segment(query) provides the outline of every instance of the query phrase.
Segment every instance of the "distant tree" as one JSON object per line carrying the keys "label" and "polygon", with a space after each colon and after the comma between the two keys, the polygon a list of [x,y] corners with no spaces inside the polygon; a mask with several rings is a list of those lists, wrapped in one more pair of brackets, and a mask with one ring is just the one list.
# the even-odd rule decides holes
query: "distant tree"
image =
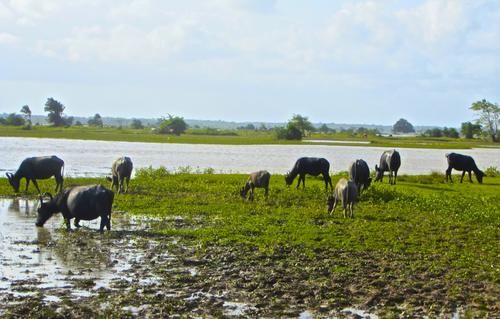
{"label": "distant tree", "polygon": [[258,129],[258,130],[263,131],[267,131],[268,129],[264,123],[261,123]]}
{"label": "distant tree", "polygon": [[159,129],[159,133],[162,134],[172,134],[179,135],[185,132],[187,128],[187,125],[183,118],[184,117],[176,117],[178,116],[173,117],[173,116],[169,114],[168,118],[164,118],[160,119]]}
{"label": "distant tree", "polygon": [[131,125],[130,123],[131,128],[136,129],[143,129],[144,127],[141,121],[142,120],[136,119],[132,119]]}
{"label": "distant tree", "polygon": [[413,133],[416,131],[415,130],[412,124],[405,119],[401,118],[393,125],[392,131],[395,133]]}
{"label": "distant tree", "polygon": [[494,104],[484,99],[480,101],[474,102],[470,108],[472,110],[480,113],[477,122],[483,125],[486,131],[495,143],[498,139],[498,126],[500,122],[500,106],[496,103]]}
{"label": "distant tree", "polygon": [[26,119],[30,124],[31,122],[31,117],[32,113],[28,105],[24,105],[24,107],[23,105],[20,111],[21,113],[25,114]]}
{"label": "distant tree", "polygon": [[63,113],[65,109],[65,107],[63,104],[56,100],[51,97],[46,100],[44,111],[49,113],[48,116],[48,122],[53,124],[53,125],[58,127],[68,125],[63,117]]}
{"label": "distant tree", "polygon": [[251,123],[248,124],[244,126],[237,127],[238,130],[254,130],[256,129],[254,125]]}
{"label": "distant tree", "polygon": [[480,135],[481,133],[481,126],[478,124],[474,124],[470,122],[465,122],[461,124],[461,132],[463,136],[467,139],[471,139],[475,136],[473,135]]}
{"label": "distant tree", "polygon": [[75,126],[82,126],[83,125],[78,119],[75,123]]}
{"label": "distant tree", "polygon": [[302,137],[303,137],[307,136],[308,132],[313,131],[315,129],[311,122],[309,121],[307,117],[299,115],[300,114],[294,114],[291,120],[290,119],[287,126],[291,127],[289,126],[291,125],[297,129],[301,131]]}
{"label": "distant tree", "polygon": [[325,124],[323,124],[319,127],[318,131],[322,133],[326,133],[330,132],[331,129]]}
{"label": "distant tree", "polygon": [[295,140],[301,140],[302,138],[302,131],[293,124],[289,124],[285,127],[280,127],[276,129],[276,135],[278,139]]}
{"label": "distant tree", "polygon": [[425,131],[423,135],[425,136],[432,137],[442,137],[443,135],[443,130],[440,128],[436,128],[438,127],[430,129],[429,129]]}
{"label": "distant tree", "polygon": [[92,119],[91,117],[88,121],[88,124],[89,126],[100,127],[102,128],[103,127],[103,123],[102,118],[99,113],[96,113]]}
{"label": "distant tree", "polygon": [[442,133],[443,131],[443,136],[451,138],[458,138],[459,136],[459,132],[454,128],[450,128],[444,127]]}
{"label": "distant tree", "polygon": [[2,118],[0,122],[1,123],[4,125],[21,126],[22,126],[25,124],[25,120],[22,116],[15,113],[10,113],[6,118]]}

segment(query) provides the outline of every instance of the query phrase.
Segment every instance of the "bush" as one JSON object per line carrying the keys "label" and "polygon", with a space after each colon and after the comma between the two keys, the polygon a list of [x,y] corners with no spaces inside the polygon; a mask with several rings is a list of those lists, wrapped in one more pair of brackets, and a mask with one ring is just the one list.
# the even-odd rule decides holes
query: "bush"
{"label": "bush", "polygon": [[500,171],[496,168],[498,167],[488,167],[485,171],[486,176],[489,177],[496,177],[499,173],[500,175]]}

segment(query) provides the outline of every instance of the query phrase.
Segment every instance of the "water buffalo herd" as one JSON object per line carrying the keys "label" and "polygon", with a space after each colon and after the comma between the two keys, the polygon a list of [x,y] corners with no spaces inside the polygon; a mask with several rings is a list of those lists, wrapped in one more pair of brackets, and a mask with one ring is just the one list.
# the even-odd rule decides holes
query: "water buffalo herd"
{"label": "water buffalo herd", "polygon": [[[15,192],[19,192],[20,180],[26,178],[26,192],[31,180],[35,186],[39,194],[41,193],[37,183],[37,179],[47,179],[53,176],[56,180],[55,197],[48,193],[41,194],[36,225],[41,226],[54,214],[59,212],[63,215],[67,228],[71,229],[70,220],[74,218],[74,227],[80,227],[79,221],[101,218],[100,231],[105,227],[110,230],[111,211],[114,197],[112,190],[116,188],[117,193],[127,192],[133,168],[132,160],[128,157],[121,157],[112,162],[111,177],[106,177],[111,183],[111,191],[101,185],[79,186],[73,186],[63,189],[64,161],[55,156],[25,158],[15,173],[6,173],[9,182]],[[328,212],[332,214],[340,201],[344,210],[344,217],[353,217],[353,207],[363,191],[369,187],[372,181],[368,164],[362,159],[355,160],[349,167],[349,180],[341,177],[334,189],[329,172],[330,164],[325,158],[303,157],[298,159],[290,172],[285,175],[286,185],[291,185],[296,177],[299,176],[297,187],[305,187],[305,175],[322,176],[325,184],[325,191],[332,190],[327,200]],[[467,171],[471,182],[471,172],[474,172],[478,182],[482,183],[485,174],[477,167],[472,157],[455,153],[446,154],[448,165],[446,172],[446,180],[451,182],[451,169],[462,171],[461,184]],[[400,154],[395,150],[384,151],[381,156],[379,164],[375,166],[375,182],[382,182],[384,173],[389,171],[389,184],[395,185],[401,162]],[[244,186],[240,190],[241,197],[254,200],[254,188],[264,188],[266,199],[269,192],[269,185],[271,174],[264,169],[250,174]]]}

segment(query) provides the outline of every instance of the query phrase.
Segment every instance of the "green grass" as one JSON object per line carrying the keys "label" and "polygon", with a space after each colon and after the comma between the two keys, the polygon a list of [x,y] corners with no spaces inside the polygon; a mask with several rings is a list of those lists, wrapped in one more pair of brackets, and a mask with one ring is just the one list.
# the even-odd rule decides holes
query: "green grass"
{"label": "green grass", "polygon": [[[340,145],[360,146],[357,141],[371,142],[362,146],[372,146],[398,148],[431,148],[464,149],[476,147],[500,147],[498,143],[493,143],[477,139],[472,140],[444,138],[414,137],[386,137],[371,135],[365,138],[358,135],[354,136],[344,132],[324,134],[318,133],[313,134],[302,141],[292,141],[278,140],[272,131],[220,131],[212,129],[189,129],[186,134],[180,136],[156,134],[149,129],[136,129],[109,127],[101,128],[78,126],[59,128],[44,126],[34,126],[32,130],[25,130],[19,127],[5,126],[0,126],[0,137],[66,138],[71,139],[140,142],[173,143],[210,144],[250,145],[255,144],[311,144],[308,139],[339,141],[350,141],[354,142]],[[319,143],[327,145],[332,145],[332,143]]]}
{"label": "green grass", "polygon": [[[484,184],[472,183],[444,183],[444,176],[439,174],[427,176],[402,176],[396,186],[377,183],[362,195],[362,200],[355,206],[355,219],[344,219],[339,208],[332,217],[326,213],[326,196],[322,181],[309,177],[307,188],[299,190],[285,187],[283,176],[275,175],[271,178],[270,197],[265,201],[262,189],[257,189],[254,203],[239,198],[238,190],[247,178],[243,175],[203,174],[173,174],[159,170],[142,170],[132,182],[129,194],[119,194],[115,197],[114,210],[128,214],[161,217],[164,221],[158,224],[159,230],[167,235],[179,236],[203,245],[251,246],[269,255],[277,249],[287,248],[300,250],[307,255],[319,250],[344,250],[360,252],[374,252],[419,256],[410,267],[422,266],[446,270],[449,277],[469,276],[484,278],[492,282],[499,282],[500,198],[500,177],[487,177]],[[65,186],[76,184],[105,183],[102,179],[66,178]],[[12,190],[5,179],[0,179],[0,195],[7,196],[12,195]],[[40,181],[42,191],[51,190],[54,186],[53,181]],[[173,221],[180,216],[183,220],[183,226],[179,227]],[[35,190],[31,189],[28,196],[35,196]],[[333,183],[341,176],[334,176]]]}

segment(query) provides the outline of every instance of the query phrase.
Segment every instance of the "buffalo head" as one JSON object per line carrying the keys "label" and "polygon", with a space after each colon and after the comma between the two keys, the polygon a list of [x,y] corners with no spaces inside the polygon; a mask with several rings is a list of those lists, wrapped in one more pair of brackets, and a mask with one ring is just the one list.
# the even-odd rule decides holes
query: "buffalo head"
{"label": "buffalo head", "polygon": [[14,190],[17,194],[19,191],[20,183],[20,179],[14,178],[14,175],[11,173],[6,173],[6,175],[8,179],[10,184],[14,189]]}
{"label": "buffalo head", "polygon": [[[39,196],[40,201],[40,205],[38,209],[37,210],[38,214],[36,224],[37,227],[43,227],[43,226],[48,219],[55,213],[54,205],[52,196],[49,192]],[[50,198],[48,201],[44,201],[44,196],[48,196]]]}
{"label": "buffalo head", "polygon": [[382,180],[384,171],[380,168],[379,169],[378,165],[375,165],[375,169],[376,173],[375,182],[380,181]]}
{"label": "buffalo head", "polygon": [[290,175],[292,174],[289,173],[285,174],[285,181],[287,186],[289,186],[293,183],[293,179],[295,179]]}
{"label": "buffalo head", "polygon": [[327,211],[329,214],[332,210],[334,205],[335,200],[333,195],[329,195],[327,199],[327,203],[326,201],[327,207]]}

